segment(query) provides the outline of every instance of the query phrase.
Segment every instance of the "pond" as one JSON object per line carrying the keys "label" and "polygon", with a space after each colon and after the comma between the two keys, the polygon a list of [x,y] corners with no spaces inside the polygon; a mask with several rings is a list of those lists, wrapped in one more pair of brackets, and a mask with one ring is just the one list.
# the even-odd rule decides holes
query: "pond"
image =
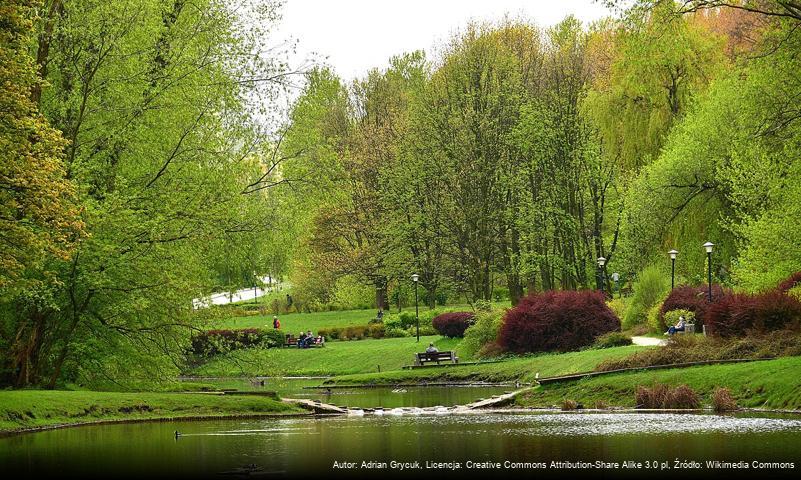
{"label": "pond", "polygon": [[464,405],[485,398],[515,390],[514,385],[483,385],[479,384],[458,386],[425,386],[333,388],[329,391],[323,388],[314,388],[323,384],[324,378],[260,377],[265,385],[255,385],[248,378],[220,378],[186,379],[212,385],[219,388],[247,391],[254,390],[265,390],[276,391],[280,397],[319,400],[324,403],[341,406],[365,408],[372,407],[394,408],[401,407],[426,407]]}
{"label": "pond", "polygon": [[[39,432],[0,439],[0,464],[5,472],[16,471],[21,475],[95,475],[112,473],[118,476],[216,476],[250,467],[265,475],[382,476],[400,472],[389,461],[416,463],[422,468],[408,470],[400,476],[463,476],[468,468],[480,469],[482,474],[518,472],[526,477],[576,473],[571,466],[598,466],[615,475],[669,475],[675,478],[713,474],[730,474],[740,471],[730,465],[748,466],[748,472],[766,464],[785,464],[772,472],[786,475],[798,469],[801,458],[801,419],[797,417],[740,415],[733,416],[657,413],[481,413],[476,414],[353,416],[122,424],[85,427]],[[729,469],[710,469],[707,461],[730,462]],[[622,462],[641,462],[640,469],[622,468]],[[439,468],[426,469],[426,462],[447,462]],[[656,462],[658,469],[645,472],[646,462]],[[375,461],[374,469],[362,468],[362,462]],[[595,464],[600,460],[621,465]],[[173,434],[176,429],[183,434],[176,439]],[[333,468],[336,461],[345,469]]]}

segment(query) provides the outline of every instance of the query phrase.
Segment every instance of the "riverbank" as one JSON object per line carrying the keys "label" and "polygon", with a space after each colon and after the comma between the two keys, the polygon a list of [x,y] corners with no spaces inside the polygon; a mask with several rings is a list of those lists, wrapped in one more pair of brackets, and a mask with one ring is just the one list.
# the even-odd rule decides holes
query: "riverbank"
{"label": "riverbank", "polygon": [[301,414],[307,412],[298,407],[267,396],[241,396],[198,393],[132,393],[81,391],[18,390],[14,391],[0,391],[0,435],[33,429],[95,423],[152,420],[246,417]]}
{"label": "riverbank", "polygon": [[451,382],[478,381],[498,383],[518,382],[525,383],[534,382],[537,377],[545,377],[572,374],[594,370],[597,365],[605,360],[622,358],[637,352],[656,347],[626,346],[603,349],[589,349],[576,352],[532,355],[507,358],[495,363],[460,365],[454,365],[406,370],[396,370],[379,373],[366,373],[336,376],[324,382],[327,385],[389,385],[407,383]]}
{"label": "riverbank", "polygon": [[773,360],[734,364],[701,366],[684,368],[617,373],[573,381],[542,385],[518,396],[514,405],[520,407],[550,408],[561,405],[565,400],[571,400],[588,408],[601,407],[622,407],[631,408],[635,406],[635,392],[638,385],[650,386],[657,382],[674,386],[686,384],[700,396],[702,405],[710,405],[712,392],[718,387],[729,388],[739,407],[777,410],[801,410],[801,357],[787,357]]}

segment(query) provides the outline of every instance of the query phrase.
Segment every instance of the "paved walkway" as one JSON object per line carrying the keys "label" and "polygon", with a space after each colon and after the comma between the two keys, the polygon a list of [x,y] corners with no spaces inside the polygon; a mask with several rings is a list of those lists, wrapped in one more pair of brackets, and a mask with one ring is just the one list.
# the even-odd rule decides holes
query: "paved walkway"
{"label": "paved walkway", "polygon": [[667,344],[667,340],[658,338],[637,336],[633,336],[632,339],[633,344],[637,345],[646,346],[663,346]]}

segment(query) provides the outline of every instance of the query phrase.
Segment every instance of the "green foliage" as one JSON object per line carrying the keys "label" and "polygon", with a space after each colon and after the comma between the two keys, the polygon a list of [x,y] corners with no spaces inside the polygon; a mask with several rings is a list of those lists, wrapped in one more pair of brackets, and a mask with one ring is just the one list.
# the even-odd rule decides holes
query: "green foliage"
{"label": "green foliage", "polygon": [[683,316],[686,323],[695,323],[695,315],[692,311],[681,309],[676,309],[664,313],[663,320],[655,323],[657,330],[654,330],[658,333],[664,332],[669,327],[677,324],[680,316]]}
{"label": "green foliage", "polygon": [[593,345],[593,348],[602,349],[631,345],[632,341],[631,337],[620,332],[610,332],[597,337]]}
{"label": "green foliage", "polygon": [[503,317],[505,310],[498,309],[486,311],[478,311],[475,318],[475,322],[465,330],[463,339],[459,345],[460,353],[468,357],[480,357],[487,346],[488,345],[496,342],[503,321]]}
{"label": "green foliage", "polygon": [[[648,321],[649,312],[654,307],[659,305],[668,292],[669,286],[669,280],[661,269],[655,266],[651,266],[646,268],[639,273],[637,281],[634,286],[634,294],[627,307],[623,319],[623,324],[624,328],[630,328],[638,324]],[[658,307],[655,312],[658,314]]]}

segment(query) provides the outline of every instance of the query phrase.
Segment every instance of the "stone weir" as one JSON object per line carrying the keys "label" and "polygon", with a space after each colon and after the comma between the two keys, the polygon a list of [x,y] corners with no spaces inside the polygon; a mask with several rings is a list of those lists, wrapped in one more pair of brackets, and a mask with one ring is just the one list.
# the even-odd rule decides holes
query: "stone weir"
{"label": "stone weir", "polygon": [[353,408],[322,403],[318,400],[284,398],[284,402],[290,403],[318,414],[354,415],[352,416],[371,415],[379,416],[384,415],[428,415],[451,414],[462,414],[482,410],[502,407],[511,404],[518,395],[532,388],[527,387],[517,390],[508,392],[485,399],[481,399],[466,405],[424,407],[408,407],[386,408],[379,407],[373,408]]}

